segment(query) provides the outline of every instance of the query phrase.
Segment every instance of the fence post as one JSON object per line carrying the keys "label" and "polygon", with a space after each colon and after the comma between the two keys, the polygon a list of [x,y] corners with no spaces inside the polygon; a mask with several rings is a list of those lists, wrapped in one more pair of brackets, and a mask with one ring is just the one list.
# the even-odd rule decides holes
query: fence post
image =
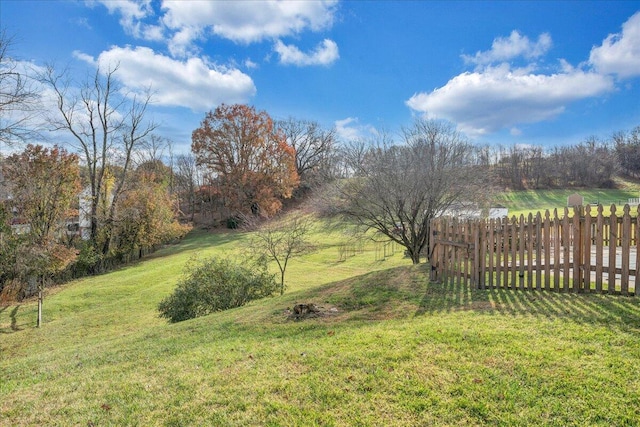
{"label": "fence post", "polygon": [[609,231],[609,255],[608,278],[608,293],[610,294],[616,292],[616,249],[618,238],[617,232],[618,228],[617,225],[616,206],[612,204],[609,211],[611,212],[609,220],[610,224]]}
{"label": "fence post", "polygon": [[596,292],[600,293],[602,292],[603,274],[603,244],[605,235],[604,234],[604,225],[603,206],[599,204],[597,208],[596,229]]}
{"label": "fence post", "polygon": [[635,233],[636,255],[636,261],[634,283],[634,295],[638,295],[638,277],[640,274],[640,204],[637,208],[636,226]]}
{"label": "fence post", "polygon": [[584,227],[582,235],[583,235],[584,265],[584,290],[591,293],[591,249],[593,240],[592,235],[591,213],[591,209],[589,205],[585,206],[584,223]]}
{"label": "fence post", "polygon": [[470,268],[471,270],[470,262],[471,264],[470,241],[472,236],[471,233],[471,220],[466,220],[464,224],[463,241],[467,243],[466,250],[463,251],[463,262],[464,266],[463,279],[465,285],[469,285],[471,279],[471,275]]}
{"label": "fence post", "polygon": [[621,230],[622,234],[622,240],[621,244],[622,248],[621,273],[621,291],[623,295],[628,295],[629,285],[629,269],[630,261],[629,263],[631,240],[631,227],[630,206],[626,203],[623,209],[622,228]]}
{"label": "fence post", "polygon": [[525,252],[525,241],[526,243],[525,226],[526,228],[525,218],[522,213],[519,218],[519,224],[517,228],[518,253],[518,275],[519,289],[524,291],[524,266],[525,262],[524,258]]}
{"label": "fence post", "polygon": [[488,285],[493,289],[495,285],[494,278],[495,264],[496,244],[496,236],[495,234],[496,222],[494,218],[491,218],[488,222],[488,273]]}
{"label": "fence post", "polygon": [[535,277],[536,279],[535,286],[538,291],[542,289],[541,273],[542,269],[542,246],[543,248],[542,239],[542,226],[543,228],[541,212],[537,212],[535,219],[535,233],[536,237],[535,242],[535,262],[536,266],[535,269]]}
{"label": "fence post", "polygon": [[436,225],[437,223],[437,219],[433,219],[430,221],[429,240],[429,246],[428,250],[430,267],[430,281],[434,281],[436,280],[435,276],[435,272],[436,264],[434,261],[435,251],[435,242],[437,231]]}
{"label": "fence post", "polygon": [[583,257],[583,246],[582,242],[583,232],[583,221],[581,220],[582,214],[582,206],[574,206],[573,229],[573,291],[577,293],[582,289],[583,270],[584,264]]}
{"label": "fence post", "polygon": [[479,223],[475,222],[472,228],[473,238],[473,257],[471,285],[479,289],[480,287],[480,243],[479,236],[480,228]]}
{"label": "fence post", "polygon": [[544,268],[545,286],[546,291],[551,289],[551,246],[552,242],[551,238],[550,213],[548,209],[545,212],[545,216],[543,229],[544,241],[543,245],[544,253],[545,264]]}

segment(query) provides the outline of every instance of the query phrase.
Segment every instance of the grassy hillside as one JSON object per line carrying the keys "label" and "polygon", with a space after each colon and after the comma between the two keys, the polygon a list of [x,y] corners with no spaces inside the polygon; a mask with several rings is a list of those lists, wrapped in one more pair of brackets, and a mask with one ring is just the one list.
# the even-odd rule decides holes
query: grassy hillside
{"label": "grassy hillside", "polygon": [[620,189],[568,189],[546,190],[508,191],[498,194],[496,198],[495,203],[509,208],[509,216],[515,215],[518,216],[522,214],[526,216],[530,213],[535,214],[539,211],[543,212],[548,208],[551,213],[555,207],[560,214],[567,205],[567,197],[572,194],[577,193],[583,196],[585,203],[599,203],[607,207],[612,204],[623,205],[630,198],[636,198],[640,197],[640,187],[623,182]]}
{"label": "grassy hillside", "polygon": [[[172,291],[185,263],[194,254],[240,254],[248,239],[243,233],[193,233],[181,244],[160,251],[150,259],[102,276],[80,280],[49,292],[45,304],[45,325],[35,330],[35,304],[31,302],[0,309],[0,425],[178,426],[197,425],[243,426],[442,425],[633,425],[640,417],[640,303],[637,298],[502,291],[478,291],[459,285],[428,283],[428,267],[411,265],[399,252],[384,261],[376,260],[374,245],[368,244],[363,252],[339,262],[338,246],[351,238],[347,234],[324,232],[320,222],[315,238],[319,251],[291,263],[285,296],[256,301],[241,308],[171,325],[158,317],[155,306]],[[287,309],[299,302],[314,302],[326,309],[326,316],[296,322],[288,319]]]}

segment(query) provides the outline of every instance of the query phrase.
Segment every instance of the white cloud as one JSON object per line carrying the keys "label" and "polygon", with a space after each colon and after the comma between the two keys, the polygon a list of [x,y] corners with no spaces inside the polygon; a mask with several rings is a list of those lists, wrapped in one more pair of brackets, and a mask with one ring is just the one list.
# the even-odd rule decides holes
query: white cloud
{"label": "white cloud", "polygon": [[[519,125],[550,120],[563,113],[570,103],[603,95],[616,90],[613,75],[623,78],[640,76],[640,11],[623,23],[621,33],[608,36],[599,47],[593,47],[588,62],[575,67],[563,59],[559,59],[555,72],[541,72],[535,62],[547,54],[552,45],[551,35],[542,33],[535,42],[514,30],[508,38],[496,38],[489,50],[461,56],[465,62],[477,66],[473,72],[466,72],[452,78],[443,86],[432,91],[416,93],[405,103],[412,109],[431,117],[447,119],[458,124],[459,129],[470,135],[483,135],[507,128],[513,136],[520,136],[522,131]],[[509,61],[520,59],[520,66],[512,66]]]}
{"label": "white cloud", "polygon": [[501,37],[494,39],[491,49],[483,52],[479,51],[473,56],[467,55],[461,55],[465,62],[478,65],[483,65],[512,60],[512,59],[522,57],[529,60],[541,57],[551,48],[552,44],[551,36],[547,33],[541,34],[536,42],[533,42],[527,37],[514,30],[508,38]]}
{"label": "white cloud", "polygon": [[188,50],[188,45],[208,31],[218,36],[240,43],[246,44],[263,40],[298,34],[305,30],[318,31],[329,27],[333,24],[337,0],[309,1],[172,1],[164,0],[162,7],[166,12],[162,20],[164,25],[180,37],[172,37],[173,51]]}
{"label": "white cloud", "polygon": [[513,136],[521,136],[522,134],[522,130],[516,127],[512,127],[510,130],[510,134]]}
{"label": "white cloud", "polygon": [[313,52],[305,53],[293,45],[285,45],[282,41],[278,40],[273,49],[280,55],[280,64],[301,66],[320,65],[329,65],[336,61],[339,57],[339,53],[337,44],[333,40],[325,39],[322,43],[317,46]]}
{"label": "white cloud", "polygon": [[[120,23],[127,34],[140,39],[165,42],[172,56],[178,58],[188,58],[200,52],[196,42],[214,35],[239,43],[246,44],[267,40],[276,40],[282,37],[298,35],[305,31],[317,32],[332,27],[337,9],[338,0],[299,1],[279,0],[195,1],[162,0],[159,7],[153,7],[156,3],[151,0],[84,0],[91,8],[101,4],[112,14],[120,16]],[[337,59],[338,54],[337,45],[333,41],[325,40],[323,45],[310,55],[306,55],[299,52],[290,54],[303,59],[297,61],[327,64]],[[285,46],[291,50],[294,46]]]}
{"label": "white cloud", "polygon": [[139,20],[145,17],[152,12],[151,5],[151,0],[121,0],[117,1],[109,0],[85,0],[85,3],[92,7],[97,4],[101,4],[106,7],[110,14],[118,13],[122,15],[123,19],[130,21],[135,19]]}
{"label": "white cloud", "polygon": [[72,56],[77,59],[87,63],[94,66],[98,66],[97,65],[95,61],[95,58],[92,56],[76,50],[72,52]]}
{"label": "white cloud", "polygon": [[345,119],[335,121],[336,136],[343,141],[352,141],[371,138],[377,135],[378,131],[371,125],[360,125],[358,118],[349,117]]}
{"label": "white cloud", "polygon": [[596,73],[577,70],[548,75],[532,73],[528,70],[511,70],[507,63],[496,67],[487,67],[484,71],[467,72],[454,77],[444,86],[429,93],[417,93],[406,102],[409,107],[430,117],[444,118],[458,124],[460,130],[470,135],[480,135],[495,132],[504,128],[510,128],[522,123],[533,123],[551,119],[561,114],[569,103],[579,100],[604,94],[614,89],[612,79]]}
{"label": "white cloud", "polygon": [[244,66],[249,69],[255,69],[259,67],[260,66],[249,58],[247,58],[244,62]]}
{"label": "white cloud", "polygon": [[151,49],[143,47],[115,47],[101,53],[95,62],[87,55],[77,53],[76,56],[99,65],[103,68],[120,64],[115,77],[129,90],[140,92],[151,86],[154,96],[154,103],[166,106],[181,106],[190,108],[196,111],[205,111],[213,108],[221,103],[244,103],[257,91],[251,78],[237,69],[210,65],[199,58],[192,58],[185,61],[179,61],[156,53]]}
{"label": "white cloud", "polygon": [[152,25],[141,21],[154,16],[154,12],[151,4],[151,0],[84,0],[91,7],[99,3],[108,9],[109,14],[120,14],[120,24],[126,32],[134,37],[146,40],[160,41],[164,39],[163,27],[159,25]]}
{"label": "white cloud", "polygon": [[168,42],[169,53],[175,57],[185,57],[196,52],[196,49],[193,45],[193,41],[202,37],[200,29],[193,27],[183,27],[173,35]]}
{"label": "white cloud", "polygon": [[640,76],[640,12],[637,12],[626,21],[622,27],[622,33],[612,34],[607,37],[599,47],[593,47],[591,51],[589,61],[595,68],[598,72],[608,74],[615,74],[622,78],[627,78],[636,76]]}

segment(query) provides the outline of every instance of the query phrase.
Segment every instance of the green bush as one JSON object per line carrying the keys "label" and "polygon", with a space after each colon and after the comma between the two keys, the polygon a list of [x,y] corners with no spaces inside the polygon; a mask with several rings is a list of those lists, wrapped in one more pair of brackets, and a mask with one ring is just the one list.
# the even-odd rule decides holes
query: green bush
{"label": "green bush", "polygon": [[158,307],[161,317],[165,317],[171,322],[177,322],[244,305],[249,301],[273,295],[278,288],[274,275],[269,273],[265,262],[247,263],[240,264],[228,258],[218,258],[214,257],[200,261],[192,261],[187,266],[184,277],[178,284],[173,294],[161,301]]}
{"label": "green bush", "polygon": [[100,270],[101,263],[103,259],[102,255],[97,251],[94,245],[89,242],[82,242],[79,248],[79,252],[75,262],[72,267],[74,277],[82,277],[84,276],[98,273]]}

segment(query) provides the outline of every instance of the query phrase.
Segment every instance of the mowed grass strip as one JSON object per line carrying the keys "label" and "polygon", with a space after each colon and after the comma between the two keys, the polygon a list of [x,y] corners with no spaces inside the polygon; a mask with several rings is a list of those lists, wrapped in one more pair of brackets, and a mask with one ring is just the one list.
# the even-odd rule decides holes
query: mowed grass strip
{"label": "mowed grass strip", "polygon": [[[575,193],[577,193],[584,197],[585,204],[598,202],[604,206],[604,213],[608,216],[610,204],[616,204],[619,208],[618,213],[622,212],[622,207],[629,198],[636,198],[640,197],[640,187],[636,184],[630,184],[626,183],[622,189],[567,189],[545,190],[507,191],[496,195],[495,204],[499,204],[509,208],[509,217],[523,215],[526,217],[530,213],[534,215],[540,211],[543,216],[544,211],[548,209],[552,215],[554,208],[558,210],[559,215],[563,215],[564,209],[567,205],[567,197]],[[595,215],[595,210],[591,213]]]}
{"label": "mowed grass strip", "polygon": [[[175,324],[167,324],[155,311],[158,301],[171,292],[187,260],[194,254],[241,254],[248,236],[242,233],[198,233],[144,261],[103,276],[76,281],[50,293],[45,301],[45,325],[41,330],[34,329],[35,307],[33,302],[1,309],[0,327],[0,425],[109,425],[334,426],[493,425],[635,425],[640,415],[640,305],[637,298],[496,290],[480,291],[462,285],[429,283],[427,266],[412,266],[399,253],[384,261],[376,261],[373,247],[339,263],[337,245],[344,241],[340,233],[325,234],[319,231],[315,236],[319,251],[291,262],[286,295],[254,302],[241,308]],[[298,321],[288,320],[288,309],[300,302],[317,304],[327,311],[322,317]]]}

